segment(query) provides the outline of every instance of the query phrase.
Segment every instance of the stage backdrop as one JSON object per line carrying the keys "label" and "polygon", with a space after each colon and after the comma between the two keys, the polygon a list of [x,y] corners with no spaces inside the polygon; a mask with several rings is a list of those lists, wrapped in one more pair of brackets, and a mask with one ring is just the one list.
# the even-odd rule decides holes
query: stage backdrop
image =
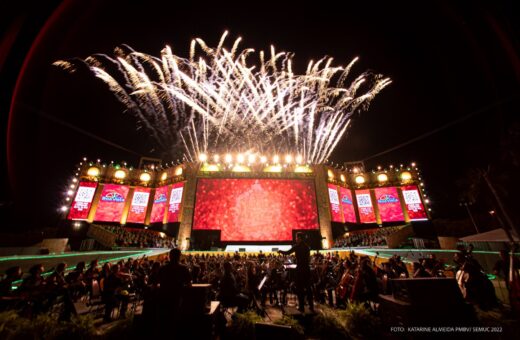
{"label": "stage backdrop", "polygon": [[318,229],[318,217],[314,184],[312,180],[264,179],[199,179],[197,185],[193,226],[193,230],[221,230],[221,241],[292,241],[292,229]]}

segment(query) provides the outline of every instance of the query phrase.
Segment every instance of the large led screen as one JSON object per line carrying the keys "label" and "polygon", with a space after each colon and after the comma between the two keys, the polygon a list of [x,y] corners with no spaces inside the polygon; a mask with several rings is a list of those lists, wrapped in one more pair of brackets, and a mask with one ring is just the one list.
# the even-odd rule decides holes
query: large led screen
{"label": "large led screen", "polygon": [[361,223],[375,223],[376,219],[370,194],[370,192],[367,188],[366,190],[356,190],[356,197],[358,208]]}
{"label": "large led screen", "polygon": [[338,192],[337,187],[333,184],[328,184],[328,189],[330,205],[331,217],[333,222],[343,222],[343,220],[340,209],[340,204]]}
{"label": "large led screen", "polygon": [[95,192],[97,186],[97,182],[80,182],[77,192],[69,212],[68,219],[75,220],[85,220],[87,219]]}
{"label": "large led screen", "polygon": [[129,187],[125,185],[105,184],[99,201],[94,220],[98,221],[111,222],[120,222],[125,204],[125,201],[129,191]]}
{"label": "large led screen", "polygon": [[157,187],[155,192],[151,215],[150,220],[151,223],[157,223],[161,222],[162,224],[165,215],[167,200],[168,186],[161,187]]}
{"label": "large led screen", "polygon": [[427,220],[427,215],[423,203],[422,203],[418,187],[414,185],[409,185],[401,187],[408,214],[411,221]]}
{"label": "large led screen", "polygon": [[353,202],[351,190],[346,188],[340,187],[340,200],[343,212],[343,214],[345,222],[353,223],[357,223],[355,208]]}
{"label": "large led screen", "polygon": [[391,222],[404,221],[404,216],[399,199],[396,187],[386,187],[382,188],[375,188],[375,194],[381,219],[384,222]]}
{"label": "large led screen", "polygon": [[168,222],[179,222],[179,217],[180,207],[182,200],[183,189],[184,183],[176,183],[172,185],[169,202],[168,211]]}
{"label": "large led screen", "polygon": [[127,219],[127,222],[132,223],[144,223],[145,221],[146,214],[149,201],[150,193],[151,189],[142,187],[135,187]]}
{"label": "large led screen", "polygon": [[226,241],[292,241],[292,229],[318,229],[318,219],[315,190],[313,180],[261,179],[199,179],[196,192],[196,201],[194,214],[193,229],[200,229],[221,230],[221,240]]}

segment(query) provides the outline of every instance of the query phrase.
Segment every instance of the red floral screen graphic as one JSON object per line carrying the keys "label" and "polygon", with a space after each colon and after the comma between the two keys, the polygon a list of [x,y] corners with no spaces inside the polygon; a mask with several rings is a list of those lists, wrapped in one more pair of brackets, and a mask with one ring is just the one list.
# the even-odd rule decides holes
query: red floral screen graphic
{"label": "red floral screen graphic", "polygon": [[100,200],[99,201],[94,220],[98,221],[111,222],[120,222],[125,204],[125,201],[129,191],[129,187],[125,185],[107,184],[103,188]]}
{"label": "red floral screen graphic", "polygon": [[339,222],[343,223],[344,222],[341,214],[340,205],[340,200],[339,198],[337,186],[329,183],[328,186],[328,190],[330,206],[331,216],[333,222]]}
{"label": "red floral screen graphic", "polygon": [[88,216],[97,185],[97,182],[80,182],[78,189],[70,210],[68,217],[68,219],[75,220],[87,220]]}
{"label": "red floral screen graphic", "polygon": [[134,191],[129,212],[127,218],[127,222],[132,223],[144,223],[145,221],[146,214],[149,201],[150,193],[151,189],[142,187],[136,187]]}
{"label": "red floral screen graphic", "polygon": [[359,214],[361,223],[376,223],[376,217],[373,208],[373,204],[371,198],[370,192],[367,188],[366,190],[356,190],[356,197]]}
{"label": "red floral screen graphic", "polygon": [[340,199],[344,217],[345,221],[346,222],[355,223],[357,222],[355,210],[353,202],[351,190],[343,187],[340,187]]}
{"label": "red floral screen graphic", "polygon": [[380,215],[382,222],[391,222],[404,221],[404,216],[399,199],[396,187],[385,187],[383,188],[375,188],[375,194],[377,201]]}
{"label": "red floral screen graphic", "polygon": [[221,241],[292,241],[292,229],[318,229],[318,218],[314,185],[311,180],[261,179],[199,179],[196,192],[196,202],[194,216],[193,229],[221,230]]}
{"label": "red floral screen graphic", "polygon": [[168,222],[179,222],[180,208],[182,202],[182,198],[184,183],[180,182],[181,183],[176,183],[172,185],[171,190],[168,209]]}
{"label": "red floral screen graphic", "polygon": [[158,187],[155,192],[150,221],[150,223],[156,223],[163,222],[164,217],[166,209],[167,201],[168,186],[164,186],[162,187]]}
{"label": "red floral screen graphic", "polygon": [[414,221],[423,220],[427,220],[428,218],[423,204],[421,198],[418,187],[414,185],[410,185],[401,187],[403,195],[407,210],[410,220]]}

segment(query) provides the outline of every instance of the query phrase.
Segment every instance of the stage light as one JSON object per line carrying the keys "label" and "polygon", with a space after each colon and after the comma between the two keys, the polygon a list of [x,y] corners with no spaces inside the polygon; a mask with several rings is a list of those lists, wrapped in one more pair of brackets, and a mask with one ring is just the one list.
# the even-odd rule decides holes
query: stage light
{"label": "stage light", "polygon": [[340,175],[340,179],[342,182],[346,182],[346,178],[344,174],[342,174]]}
{"label": "stage light", "polygon": [[100,171],[98,167],[90,167],[87,171],[87,175],[93,177],[97,177],[99,175]]}
{"label": "stage light", "polygon": [[87,158],[85,157],[84,156],[83,161],[87,161]]}
{"label": "stage light", "polygon": [[167,178],[167,172],[163,172],[160,179],[162,180],[160,181],[165,181]]}
{"label": "stage light", "polygon": [[238,154],[237,157],[237,161],[239,164],[244,163],[244,156],[242,154]]}
{"label": "stage light", "polygon": [[206,162],[208,157],[207,156],[205,153],[203,153],[199,155],[199,161],[202,162]]}
{"label": "stage light", "polygon": [[361,184],[365,183],[365,179],[364,176],[360,175],[355,177],[355,181],[357,184]]}
{"label": "stage light", "polygon": [[174,174],[176,175],[174,176],[179,176],[183,174],[183,168],[180,166],[178,166],[175,170]]}
{"label": "stage light", "polygon": [[225,162],[227,163],[231,163],[232,161],[232,155],[230,154],[226,154],[225,157]]}
{"label": "stage light", "polygon": [[63,206],[59,209],[64,212],[67,211],[68,207],[67,209],[67,206]]}
{"label": "stage light", "polygon": [[415,161],[414,163],[413,161],[411,164],[412,167],[415,167],[416,165]]}
{"label": "stage light", "polygon": [[294,170],[295,173],[312,173],[312,169],[307,165],[298,165]]}
{"label": "stage light", "polygon": [[383,168],[379,165],[378,167],[377,165],[377,169],[380,170]]}
{"label": "stage light", "polygon": [[288,165],[289,164],[292,162],[292,156],[290,155],[286,155],[285,157],[285,161]]}
{"label": "stage light", "polygon": [[334,174],[332,170],[330,169],[328,169],[327,174],[328,174],[328,178],[330,179],[334,179]]}
{"label": "stage light", "polygon": [[126,175],[125,171],[121,170],[117,170],[114,174],[114,177],[117,179],[123,179],[127,176]]}
{"label": "stage light", "polygon": [[147,182],[151,180],[151,176],[150,174],[145,172],[140,175],[140,180],[143,182]]}
{"label": "stage light", "polygon": [[254,154],[249,154],[248,157],[248,163],[250,164],[254,164],[255,160],[255,158],[256,158]]}
{"label": "stage light", "polygon": [[360,170],[356,167],[354,167],[353,170],[354,173],[358,173],[359,171]]}
{"label": "stage light", "polygon": [[78,182],[77,181],[77,178],[73,178],[72,181],[74,183]]}
{"label": "stage light", "polygon": [[273,158],[273,162],[274,164],[278,164],[279,162],[279,157],[278,155],[274,155]]}
{"label": "stage light", "polygon": [[232,170],[234,172],[249,172],[251,171],[250,168],[244,165],[242,165],[238,164],[234,166]]}
{"label": "stage light", "polygon": [[215,172],[220,170],[219,166],[214,164],[207,164],[202,167],[201,171]]}
{"label": "stage light", "polygon": [[303,157],[301,155],[297,155],[296,158],[296,162],[297,164],[301,164],[303,161]]}
{"label": "stage light", "polygon": [[215,163],[218,163],[219,161],[219,155],[214,155],[214,157],[213,158]]}
{"label": "stage light", "polygon": [[377,177],[378,181],[381,182],[386,182],[388,180],[388,176],[385,174],[379,174]]}
{"label": "stage light", "polygon": [[67,193],[68,196],[72,196],[74,192],[72,191],[74,190],[68,190]]}
{"label": "stage light", "polygon": [[423,188],[424,184],[424,183],[420,183],[420,184]]}
{"label": "stage light", "polygon": [[425,201],[424,199],[425,203],[429,203],[430,202],[429,199],[425,199]]}
{"label": "stage light", "polygon": [[402,172],[400,177],[403,181],[407,181],[411,180],[412,176],[410,172]]}
{"label": "stage light", "polygon": [[282,172],[282,166],[278,165],[273,165],[266,167],[264,170],[264,172]]}
{"label": "stage light", "polygon": [[267,158],[265,156],[261,156],[260,158],[260,162],[263,164],[265,164],[267,162]]}
{"label": "stage light", "polygon": [[72,183],[70,186],[71,189],[74,189],[75,187],[74,183],[73,185]]}
{"label": "stage light", "polygon": [[70,197],[66,197],[66,201],[70,201]]}

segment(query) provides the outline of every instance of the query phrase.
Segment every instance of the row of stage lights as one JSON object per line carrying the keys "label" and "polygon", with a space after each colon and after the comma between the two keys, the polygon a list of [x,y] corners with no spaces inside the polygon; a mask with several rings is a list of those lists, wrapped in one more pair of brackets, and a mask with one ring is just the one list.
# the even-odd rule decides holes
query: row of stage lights
{"label": "row of stage lights", "polygon": [[203,163],[211,162],[218,163],[222,161],[229,164],[233,163],[234,160],[236,164],[247,164],[249,165],[257,163],[262,164],[269,164],[270,160],[272,160],[271,164],[282,164],[280,163],[291,164],[293,163],[298,164],[303,164],[303,158],[300,154],[295,156],[288,154],[283,157],[276,155],[272,156],[272,158],[268,158],[267,156],[252,154],[238,154],[234,157],[229,153],[222,156],[216,154],[211,157],[205,153],[201,153],[198,157],[198,160]]}

